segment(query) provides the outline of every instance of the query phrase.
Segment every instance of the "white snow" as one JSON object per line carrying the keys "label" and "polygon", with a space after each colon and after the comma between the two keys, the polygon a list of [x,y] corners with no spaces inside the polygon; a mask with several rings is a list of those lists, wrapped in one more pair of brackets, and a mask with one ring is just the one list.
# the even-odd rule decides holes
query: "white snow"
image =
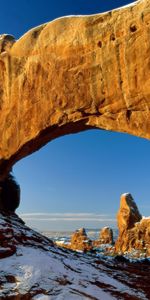
{"label": "white snow", "polygon": [[50,300],[51,298],[52,297],[42,294],[40,294],[35,296],[34,295],[33,300]]}
{"label": "white snow", "polygon": [[143,216],[142,215],[142,219],[150,219],[150,216],[147,217]]}
{"label": "white snow", "polygon": [[120,196],[125,196],[123,197],[130,195],[130,193],[128,192],[126,193],[124,193]]}
{"label": "white snow", "polygon": [[[94,297],[98,300],[104,299],[107,300],[117,299],[112,296],[111,291],[107,291],[94,284],[97,281],[110,286],[113,291],[126,292],[132,296],[137,296],[137,291],[128,287],[126,284],[123,284],[109,275],[105,273],[105,268],[102,269],[96,268],[90,263],[90,257],[82,256],[78,258],[72,253],[67,253],[67,255],[63,256],[60,249],[53,248],[48,252],[30,247],[26,247],[20,246],[18,250],[21,255],[17,256],[15,255],[0,260],[0,269],[6,276],[12,274],[16,279],[16,283],[3,283],[3,288],[0,292],[0,297],[9,291],[12,295],[17,292],[24,294],[31,289],[35,290],[34,286],[46,291],[46,295],[40,293],[32,299],[37,300],[65,300],[74,300],[89,299],[89,297]],[[139,293],[140,299],[146,299],[144,293]]]}

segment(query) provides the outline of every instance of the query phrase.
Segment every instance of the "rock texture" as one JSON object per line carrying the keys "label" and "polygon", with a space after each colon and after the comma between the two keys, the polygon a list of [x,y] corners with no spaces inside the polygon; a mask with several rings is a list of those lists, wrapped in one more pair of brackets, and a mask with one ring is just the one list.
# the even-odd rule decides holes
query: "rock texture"
{"label": "rock texture", "polygon": [[109,227],[104,227],[100,232],[100,239],[101,243],[106,244],[113,244],[113,230]]}
{"label": "rock texture", "polygon": [[113,243],[113,233],[112,229],[108,227],[104,227],[100,232],[100,236],[99,239],[95,240],[96,239],[91,240],[87,235],[85,229],[83,228],[77,230],[73,233],[69,242],[55,241],[56,245],[69,249],[76,251],[89,252],[87,253],[91,252],[92,253],[99,249],[104,253],[108,255],[112,254],[114,251],[114,247],[111,246],[115,243]]}
{"label": "rock texture", "polygon": [[[114,244],[113,237],[113,230],[109,227],[104,227],[100,230],[99,239],[95,240],[92,241],[92,244],[93,248],[101,248],[103,246],[104,248],[104,252],[106,253],[107,251],[108,255],[113,251],[112,245]],[[105,244],[105,248],[104,246]],[[108,244],[110,245],[107,245]]]}
{"label": "rock texture", "polygon": [[137,206],[131,194],[130,193],[126,193],[121,196],[120,205],[119,211],[117,216],[118,228],[120,233],[124,232],[124,230],[127,230],[133,228],[136,222],[139,222],[142,218],[141,214],[140,214]]}
{"label": "rock texture", "polygon": [[137,206],[132,197],[131,194],[124,194],[121,198],[120,208],[117,217],[119,233],[119,236],[115,244],[115,251],[123,254],[126,252],[137,252],[137,256],[141,254],[141,253],[145,253],[145,256],[150,256],[150,217],[148,218],[142,218],[141,215],[138,210]]}
{"label": "rock texture", "polygon": [[0,35],[0,138],[1,142],[0,149],[0,178],[5,177],[11,166],[18,160],[37,150],[48,142],[57,137],[66,134],[94,128],[124,132],[150,139],[150,58],[149,32],[150,28],[150,0],[142,0],[136,2],[132,5],[106,13],[83,17],[64,17],[30,30],[25,35],[15,42],[14,38],[9,35]]}
{"label": "rock texture", "polygon": [[81,229],[74,231],[76,232],[72,234],[71,239],[70,245],[68,245],[68,249],[69,248],[73,250],[80,250],[85,252],[88,251],[92,250],[92,242],[87,236],[86,232],[84,228],[81,228]]}

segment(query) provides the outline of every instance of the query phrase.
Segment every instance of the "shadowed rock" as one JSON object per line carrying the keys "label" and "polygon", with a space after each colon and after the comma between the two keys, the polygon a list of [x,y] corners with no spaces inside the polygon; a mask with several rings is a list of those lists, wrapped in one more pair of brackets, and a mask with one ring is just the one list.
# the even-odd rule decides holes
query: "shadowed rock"
{"label": "shadowed rock", "polygon": [[15,212],[15,211],[18,207],[20,202],[20,188],[16,181],[15,180],[13,176],[14,175],[9,174],[8,175],[4,180],[0,182],[0,211],[4,211]]}
{"label": "shadowed rock", "polygon": [[4,34],[0,35],[0,53],[6,52],[9,51],[9,50],[15,42],[15,38],[11,35],[7,34]]}

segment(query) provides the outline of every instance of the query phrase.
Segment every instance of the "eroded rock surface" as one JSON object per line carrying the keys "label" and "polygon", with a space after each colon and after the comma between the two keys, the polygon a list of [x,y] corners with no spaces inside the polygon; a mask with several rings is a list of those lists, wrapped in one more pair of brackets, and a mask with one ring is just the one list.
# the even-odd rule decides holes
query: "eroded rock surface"
{"label": "eroded rock surface", "polygon": [[114,250],[112,250],[112,245],[114,244],[113,237],[113,230],[109,227],[103,227],[100,231],[99,235],[99,239],[95,240],[92,241],[93,249],[94,247],[99,248],[101,248],[103,244],[104,246],[105,244],[105,254],[106,252],[110,253]]}
{"label": "eroded rock surface", "polygon": [[100,239],[103,244],[113,244],[113,230],[109,227],[104,227],[100,232]]}
{"label": "eroded rock surface", "polygon": [[0,179],[5,176],[12,165],[18,160],[37,150],[51,140],[59,136],[92,128],[97,128],[128,133],[150,139],[150,62],[149,58],[150,50],[149,41],[150,19],[150,0],[142,0],[136,2],[132,5],[106,13],[83,17],[64,17],[38,27],[31,30],[14,43],[14,38],[9,35],[0,36],[0,138],[1,142],[0,149]]}
{"label": "eroded rock surface", "polygon": [[[133,199],[131,195],[132,194],[123,194],[121,197],[120,208],[117,217],[119,233],[119,236],[115,244],[116,252],[123,253],[135,251],[135,255],[141,254],[141,253],[145,253],[146,256],[150,256],[150,217],[146,218],[142,218],[141,214],[140,214],[136,204]],[[137,254],[136,253],[137,250]]]}
{"label": "eroded rock surface", "polygon": [[85,252],[91,253],[96,252],[96,249],[100,249],[106,254],[107,252],[107,255],[112,254],[113,250],[114,252],[114,247],[112,247],[114,243],[113,242],[113,232],[111,228],[109,227],[105,227],[100,230],[100,234],[98,239],[90,239],[86,232],[87,231],[83,228],[81,228],[75,231],[71,236],[70,242],[56,241],[56,245],[69,249],[76,251],[81,251],[87,253]]}
{"label": "eroded rock surface", "polygon": [[72,234],[71,238],[70,245],[68,245],[68,249],[69,248],[73,250],[89,251],[92,250],[92,242],[87,236],[86,232],[84,228],[80,228],[82,229],[77,230]]}
{"label": "eroded rock surface", "polygon": [[121,196],[120,205],[119,211],[117,217],[118,228],[120,233],[124,232],[124,230],[127,230],[133,228],[136,222],[139,222],[142,218],[142,217],[134,200],[131,194],[130,193],[126,193]]}

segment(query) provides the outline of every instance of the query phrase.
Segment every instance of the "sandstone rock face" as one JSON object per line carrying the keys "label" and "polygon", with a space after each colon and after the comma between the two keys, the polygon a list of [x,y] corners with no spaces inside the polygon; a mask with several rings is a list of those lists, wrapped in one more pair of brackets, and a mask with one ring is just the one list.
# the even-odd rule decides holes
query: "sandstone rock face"
{"label": "sandstone rock face", "polygon": [[112,245],[108,247],[105,247],[106,251],[104,252],[110,252],[111,250],[111,246],[112,246],[114,242],[113,239],[113,230],[109,227],[105,227],[100,230],[99,239],[95,240],[92,241],[92,244],[94,248],[97,247],[95,248],[100,248],[105,245],[107,246],[107,244]]}
{"label": "sandstone rock face", "polygon": [[0,149],[0,178],[5,177],[11,166],[18,160],[32,153],[56,137],[66,134],[94,128],[124,132],[150,139],[150,58],[149,34],[150,26],[150,0],[140,0],[130,6],[107,13],[83,17],[71,17],[61,18],[33,29],[15,42],[13,37],[8,35],[0,36],[0,138],[1,142]]}
{"label": "sandstone rock face", "polygon": [[89,251],[92,250],[92,243],[88,238],[86,232],[84,228],[80,228],[82,229],[76,230],[73,234],[71,238],[71,242],[69,246],[67,247],[73,250]]}
{"label": "sandstone rock face", "polygon": [[104,227],[100,232],[100,239],[101,243],[106,244],[113,244],[113,233],[112,229],[108,227]]}
{"label": "sandstone rock face", "polygon": [[135,223],[140,221],[142,218],[141,214],[140,214],[136,204],[132,197],[133,196],[129,193],[126,193],[121,196],[120,207],[117,217],[118,227],[120,233],[121,233],[125,230],[132,229],[130,228],[134,227]]}
{"label": "sandstone rock face", "polygon": [[119,234],[118,238],[115,244],[115,251],[123,254],[126,252],[139,251],[139,255],[141,253],[145,253],[145,256],[150,256],[150,217],[148,218],[142,218],[134,201],[131,195],[129,194],[124,194],[121,198],[121,202],[119,211],[117,217],[118,224]]}

